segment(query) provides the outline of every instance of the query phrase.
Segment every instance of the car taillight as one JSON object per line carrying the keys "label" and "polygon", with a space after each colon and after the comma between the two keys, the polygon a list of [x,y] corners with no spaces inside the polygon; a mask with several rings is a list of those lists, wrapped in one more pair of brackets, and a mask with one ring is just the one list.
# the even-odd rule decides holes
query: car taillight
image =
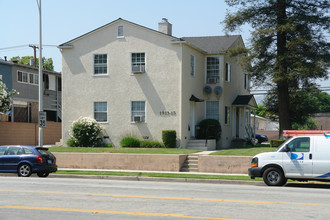
{"label": "car taillight", "polygon": [[41,156],[37,156],[36,158],[38,163],[43,163],[43,160]]}
{"label": "car taillight", "polygon": [[56,157],[54,155],[54,164],[56,164]]}

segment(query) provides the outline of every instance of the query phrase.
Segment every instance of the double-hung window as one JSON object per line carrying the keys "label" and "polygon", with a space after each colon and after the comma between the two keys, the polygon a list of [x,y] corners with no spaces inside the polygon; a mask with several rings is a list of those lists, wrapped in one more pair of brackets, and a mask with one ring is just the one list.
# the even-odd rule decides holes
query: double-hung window
{"label": "double-hung window", "polygon": [[225,124],[229,125],[230,123],[231,114],[231,110],[230,107],[226,106],[225,109]]}
{"label": "double-hung window", "polygon": [[219,101],[206,101],[206,118],[209,119],[214,119],[218,120],[220,119],[219,116]]}
{"label": "double-hung window", "polygon": [[190,74],[191,76],[195,76],[195,58],[192,54],[190,57]]}
{"label": "double-hung window", "polygon": [[99,122],[107,122],[108,115],[108,111],[107,102],[94,102],[94,119]]}
{"label": "double-hung window", "polygon": [[226,74],[225,78],[227,82],[231,82],[231,65],[228,63],[226,63]]}
{"label": "double-hung window", "polygon": [[131,56],[131,62],[132,72],[135,73],[145,73],[145,53],[132,53]]}
{"label": "double-hung window", "polygon": [[145,101],[132,101],[131,104],[131,122],[145,122],[145,117],[146,113],[145,106]]}
{"label": "double-hung window", "polygon": [[207,70],[206,68],[207,82],[209,84],[215,84],[220,82],[220,57],[216,56],[212,57],[207,57]]}
{"label": "double-hung window", "polygon": [[107,54],[95,54],[94,57],[94,75],[103,75],[108,74],[108,58]]}

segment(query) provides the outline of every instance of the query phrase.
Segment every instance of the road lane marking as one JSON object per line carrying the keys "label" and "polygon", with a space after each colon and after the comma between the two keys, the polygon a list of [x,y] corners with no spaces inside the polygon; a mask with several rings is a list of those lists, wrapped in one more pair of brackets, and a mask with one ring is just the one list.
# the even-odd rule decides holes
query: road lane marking
{"label": "road lane marking", "polygon": [[190,216],[188,216],[181,214],[161,213],[138,212],[121,211],[105,210],[82,209],[63,208],[45,207],[40,207],[20,206],[12,206],[8,205],[6,206],[0,206],[0,208],[9,209],[39,210],[50,211],[71,212],[93,213],[95,214],[100,213],[105,214],[109,214],[130,215],[148,216],[167,217],[188,218],[198,219],[215,220],[244,220],[242,219],[225,218],[211,217]]}
{"label": "road lane marking", "polygon": [[169,200],[173,200],[194,201],[200,201],[213,202],[234,203],[258,204],[275,204],[290,205],[311,206],[330,207],[330,204],[314,204],[302,203],[286,202],[282,202],[260,201],[255,201],[237,200],[233,200],[213,199],[191,198],[169,197],[164,197],[144,196],[122,195],[104,194],[86,193],[82,193],[60,192],[56,192],[36,191],[14,190],[0,190],[0,192],[7,192],[24,193],[45,194],[49,194],[70,195],[78,195],[99,196],[105,197],[124,198],[129,198],[150,199]]}

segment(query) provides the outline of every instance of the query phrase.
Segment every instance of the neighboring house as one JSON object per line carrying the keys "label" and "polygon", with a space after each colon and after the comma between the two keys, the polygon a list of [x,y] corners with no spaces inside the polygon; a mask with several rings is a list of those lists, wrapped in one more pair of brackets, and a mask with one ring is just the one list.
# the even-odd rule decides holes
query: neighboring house
{"label": "neighboring house", "polygon": [[162,141],[162,130],[177,130],[178,146],[185,148],[189,139],[194,139],[196,132],[195,127],[202,119],[211,118],[219,120],[222,127],[221,140],[217,143],[218,147],[228,147],[233,139],[246,137],[245,125],[250,124],[250,109],[257,107],[254,97],[249,93],[249,82],[248,77],[238,63],[238,57],[229,57],[225,52],[230,48],[238,46],[244,46],[241,36],[186,37],[180,38],[172,36],[172,25],[164,18],[159,24],[159,32],[123,19],[119,19],[58,46],[62,52],[63,102],[63,134],[64,144],[69,138],[70,125],[81,116],[93,117],[102,124],[106,133],[115,146],[119,146],[120,140],[126,135],[135,134],[146,139]]}
{"label": "neighboring house", "polygon": [[[39,86],[39,69],[32,66],[28,66],[5,60],[0,60],[0,77],[5,84],[9,91],[14,89],[19,93],[13,96],[13,101],[11,110],[7,112],[9,115],[9,121],[16,122],[28,122],[37,123],[38,121]],[[61,83],[61,74],[54,71],[43,70],[43,109],[47,114],[47,121],[61,121],[61,93],[62,88]]]}
{"label": "neighboring house", "polygon": [[[261,130],[274,131],[278,131],[279,129],[279,123],[278,121],[274,121],[270,119],[258,116],[259,115],[253,116],[255,115],[251,114],[251,127],[254,128],[254,125],[256,130]],[[254,119],[255,116],[255,121]]]}
{"label": "neighboring house", "polygon": [[330,113],[317,113],[312,116],[313,120],[315,120],[317,123],[317,129],[320,130],[330,130]]}

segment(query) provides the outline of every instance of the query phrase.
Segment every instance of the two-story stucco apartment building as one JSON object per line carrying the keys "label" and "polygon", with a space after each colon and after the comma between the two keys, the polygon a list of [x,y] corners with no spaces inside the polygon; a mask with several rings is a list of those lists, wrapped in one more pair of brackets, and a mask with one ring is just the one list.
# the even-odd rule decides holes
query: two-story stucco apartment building
{"label": "two-story stucco apartment building", "polygon": [[241,36],[184,37],[180,38],[172,36],[172,25],[165,18],[160,22],[158,31],[119,18],[112,22],[74,39],[60,45],[62,54],[63,100],[63,139],[65,143],[68,138],[71,124],[81,116],[93,117],[102,124],[107,135],[115,146],[119,146],[120,139],[129,134],[134,134],[148,139],[161,141],[162,130],[177,130],[178,146],[185,148],[189,140],[195,137],[195,127],[202,119],[211,118],[219,120],[222,127],[221,140],[217,143],[218,147],[229,147],[233,138],[245,138],[245,125],[249,124],[250,109],[256,106],[253,96],[249,95],[249,83],[248,78],[238,63],[238,57],[231,58],[225,54],[228,49],[239,45],[244,45]]}
{"label": "two-story stucco apartment building", "polygon": [[[35,67],[21,64],[12,61],[4,60],[0,60],[0,78],[5,84],[9,92],[13,89],[19,93],[12,97],[13,101],[11,110],[8,113],[10,122],[28,122],[37,123],[38,121],[39,86],[39,69]],[[43,82],[41,82],[43,87],[43,109],[47,114],[47,121],[61,121],[61,106],[62,88],[61,73],[43,69]]]}

